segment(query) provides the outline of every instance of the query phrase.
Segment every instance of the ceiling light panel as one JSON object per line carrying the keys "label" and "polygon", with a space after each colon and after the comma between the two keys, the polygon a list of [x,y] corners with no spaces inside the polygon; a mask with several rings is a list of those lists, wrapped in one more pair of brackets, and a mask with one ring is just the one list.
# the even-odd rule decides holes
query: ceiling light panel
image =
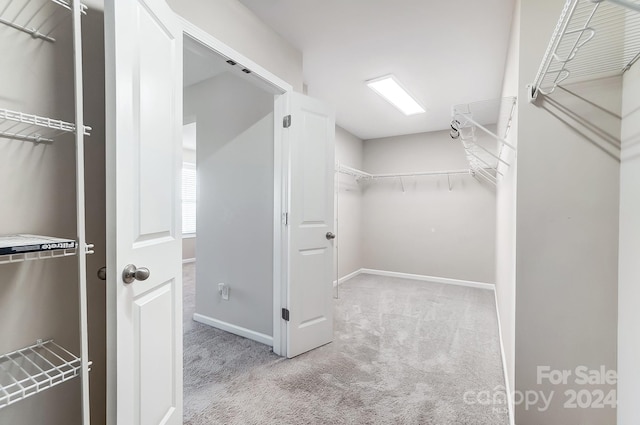
{"label": "ceiling light panel", "polygon": [[423,113],[426,111],[402,86],[393,75],[388,75],[386,76],[366,81],[366,83],[369,87],[386,100],[393,105],[407,116]]}

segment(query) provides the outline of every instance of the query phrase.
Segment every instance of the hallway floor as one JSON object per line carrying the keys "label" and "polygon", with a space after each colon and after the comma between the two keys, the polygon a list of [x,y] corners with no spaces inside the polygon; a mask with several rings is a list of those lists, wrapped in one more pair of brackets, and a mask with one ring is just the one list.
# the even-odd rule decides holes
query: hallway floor
{"label": "hallway floor", "polygon": [[[503,377],[493,291],[369,275],[361,275],[340,286],[340,298],[335,303],[335,342],[292,359],[279,358],[265,345],[192,321],[195,304],[194,287],[195,263],[184,266],[184,384],[185,400],[184,423],[188,425],[221,424],[374,424],[495,425],[508,424],[504,394],[500,391]],[[489,392],[500,404],[480,404],[477,396],[480,391]]]}

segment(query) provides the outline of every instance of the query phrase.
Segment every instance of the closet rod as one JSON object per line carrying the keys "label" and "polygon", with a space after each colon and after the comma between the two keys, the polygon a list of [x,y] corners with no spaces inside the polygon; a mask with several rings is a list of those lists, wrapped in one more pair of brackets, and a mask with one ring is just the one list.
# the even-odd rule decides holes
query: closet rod
{"label": "closet rod", "polygon": [[474,176],[476,174],[477,174],[481,176],[486,180],[495,185],[497,184],[497,178],[485,169],[481,167],[478,167],[473,169]]}
{"label": "closet rod", "polygon": [[[474,170],[478,168],[485,168],[494,170],[498,174],[504,177],[504,174],[497,170],[497,165],[495,168],[486,162],[486,161],[469,149],[465,148],[468,155],[467,158],[473,168],[470,169]],[[478,164],[481,162],[483,164]]]}
{"label": "closet rod", "polygon": [[56,42],[55,38],[52,37],[46,34],[40,33],[37,29],[29,28],[23,26],[0,17],[0,23],[6,25],[10,27],[28,34],[34,38],[38,38],[50,42]]}
{"label": "closet rod", "polygon": [[353,176],[359,179],[367,180],[376,179],[410,177],[427,176],[450,175],[471,174],[471,170],[469,169],[441,170],[420,172],[395,173],[379,174],[372,174],[350,167],[339,164],[334,171]]}
{"label": "closet rod", "polygon": [[[5,17],[0,16],[0,23],[28,34],[35,39],[41,39],[52,43],[56,41],[52,34],[62,23],[66,18],[65,14],[61,19],[53,20],[54,16],[58,15],[58,9],[49,13],[49,9],[45,8],[49,4],[55,4],[72,11],[72,6],[69,0],[51,0],[44,2],[38,9],[37,2],[35,10],[31,10],[30,5],[32,0],[23,2],[22,7],[18,6],[12,9],[13,0],[9,0],[0,13],[0,15],[4,15],[10,10],[17,9],[17,15],[16,13],[11,21]],[[82,4],[80,6],[82,14],[86,14],[87,6]],[[43,21],[40,17],[46,13],[48,15]],[[43,27],[47,27],[46,32]],[[35,25],[39,20],[39,24]]]}
{"label": "closet rod", "polygon": [[467,169],[457,169],[455,170],[431,171],[423,172],[401,173],[377,174],[372,174],[370,178],[372,179],[393,178],[406,177],[429,176],[450,175],[471,174],[471,170]]}
{"label": "closet rod", "polygon": [[372,175],[361,170],[351,167],[340,164],[337,164],[336,167],[335,171],[344,174],[350,175],[359,178],[370,178]]}

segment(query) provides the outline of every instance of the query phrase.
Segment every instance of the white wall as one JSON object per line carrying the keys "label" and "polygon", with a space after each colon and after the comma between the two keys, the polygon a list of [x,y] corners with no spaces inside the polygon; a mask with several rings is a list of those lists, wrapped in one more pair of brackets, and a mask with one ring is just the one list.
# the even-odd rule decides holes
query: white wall
{"label": "white wall", "polygon": [[[337,199],[336,203],[338,224],[337,229],[338,262],[338,276],[341,278],[362,268],[363,268],[362,245],[362,194],[361,187],[352,176],[336,173]],[[354,168],[361,169],[363,161],[363,141],[336,125],[335,148],[336,162]]]}
{"label": "white wall", "polygon": [[182,241],[182,256],[183,262],[191,261],[196,259],[196,251],[197,237],[185,237]]}
{"label": "white wall", "polygon": [[[258,89],[245,80],[227,73],[187,88],[185,92],[185,116],[195,116],[198,128],[197,135],[198,213],[197,232],[196,313],[259,333],[271,336],[273,323],[273,154],[273,95]],[[217,291],[219,282],[228,284],[231,289],[229,301],[223,301]]]}
{"label": "white wall", "polygon": [[[511,165],[500,169],[504,176],[498,179],[496,191],[496,292],[504,350],[504,359],[509,389],[515,389],[515,308],[516,280],[516,211],[517,157],[512,150],[504,148],[503,153],[503,159]],[[509,48],[505,68],[502,97],[518,96],[519,84],[518,74],[520,23],[520,1],[516,1],[512,23]],[[518,114],[516,105],[508,138],[509,142],[517,148]],[[507,114],[500,113],[501,120],[506,118]],[[499,123],[498,128],[502,127],[507,123]]]}
{"label": "white wall", "polygon": [[618,425],[634,425],[640,423],[640,409],[637,404],[640,399],[640,339],[638,335],[638,324],[640,324],[640,269],[638,258],[640,251],[640,67],[637,63],[624,75],[622,117],[622,153],[620,198],[619,295],[619,323],[618,370],[619,374],[618,393],[619,400],[618,417]]}
{"label": "white wall", "polygon": [[293,86],[294,90],[301,92],[303,87],[302,70],[302,54],[237,0],[167,0],[175,12],[215,37],[229,46]]}
{"label": "white wall", "polygon": [[597,80],[556,90],[552,96],[541,98],[536,105],[526,102],[527,94],[525,84],[533,81],[562,7],[561,2],[542,2],[538,0],[522,0],[519,69],[519,86],[517,198],[517,262],[515,384],[518,391],[554,391],[556,395],[546,412],[521,404],[515,408],[517,425],[562,424],[600,425],[615,423],[616,409],[573,409],[564,407],[566,390],[612,390],[615,386],[579,385],[571,378],[566,385],[554,385],[545,380],[538,385],[537,368],[544,365],[553,369],[572,370],[581,365],[596,369],[602,366],[609,370],[616,370],[619,174],[620,168],[615,146],[620,136],[621,78]]}
{"label": "white wall", "polygon": [[196,162],[197,155],[195,150],[187,149],[183,149],[183,162],[186,162],[195,164]]}
{"label": "white wall", "polygon": [[[471,175],[451,176],[453,190],[449,191],[447,176],[408,178],[404,180],[406,190],[403,194],[399,179],[379,180],[365,185],[363,198],[363,248],[364,264],[366,268],[492,283],[494,282],[495,250],[495,196],[493,188],[476,180]],[[370,173],[384,173],[430,171],[468,168],[461,142],[450,139],[448,132],[444,131],[364,141],[364,169]]]}

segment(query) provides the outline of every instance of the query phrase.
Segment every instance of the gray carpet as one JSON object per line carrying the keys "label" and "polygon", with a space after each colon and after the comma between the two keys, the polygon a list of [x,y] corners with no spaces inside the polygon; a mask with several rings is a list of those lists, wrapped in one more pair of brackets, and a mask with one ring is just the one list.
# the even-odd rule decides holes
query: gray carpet
{"label": "gray carpet", "polygon": [[220,424],[368,424],[500,425],[509,423],[503,406],[466,404],[463,397],[466,391],[491,391],[504,382],[500,357],[493,293],[485,290],[367,275],[360,275],[341,286],[341,299],[335,302],[335,342],[287,361],[271,353],[269,347],[192,321],[194,295],[193,286],[193,264],[185,268],[184,390],[185,398],[184,423],[190,425]]}

